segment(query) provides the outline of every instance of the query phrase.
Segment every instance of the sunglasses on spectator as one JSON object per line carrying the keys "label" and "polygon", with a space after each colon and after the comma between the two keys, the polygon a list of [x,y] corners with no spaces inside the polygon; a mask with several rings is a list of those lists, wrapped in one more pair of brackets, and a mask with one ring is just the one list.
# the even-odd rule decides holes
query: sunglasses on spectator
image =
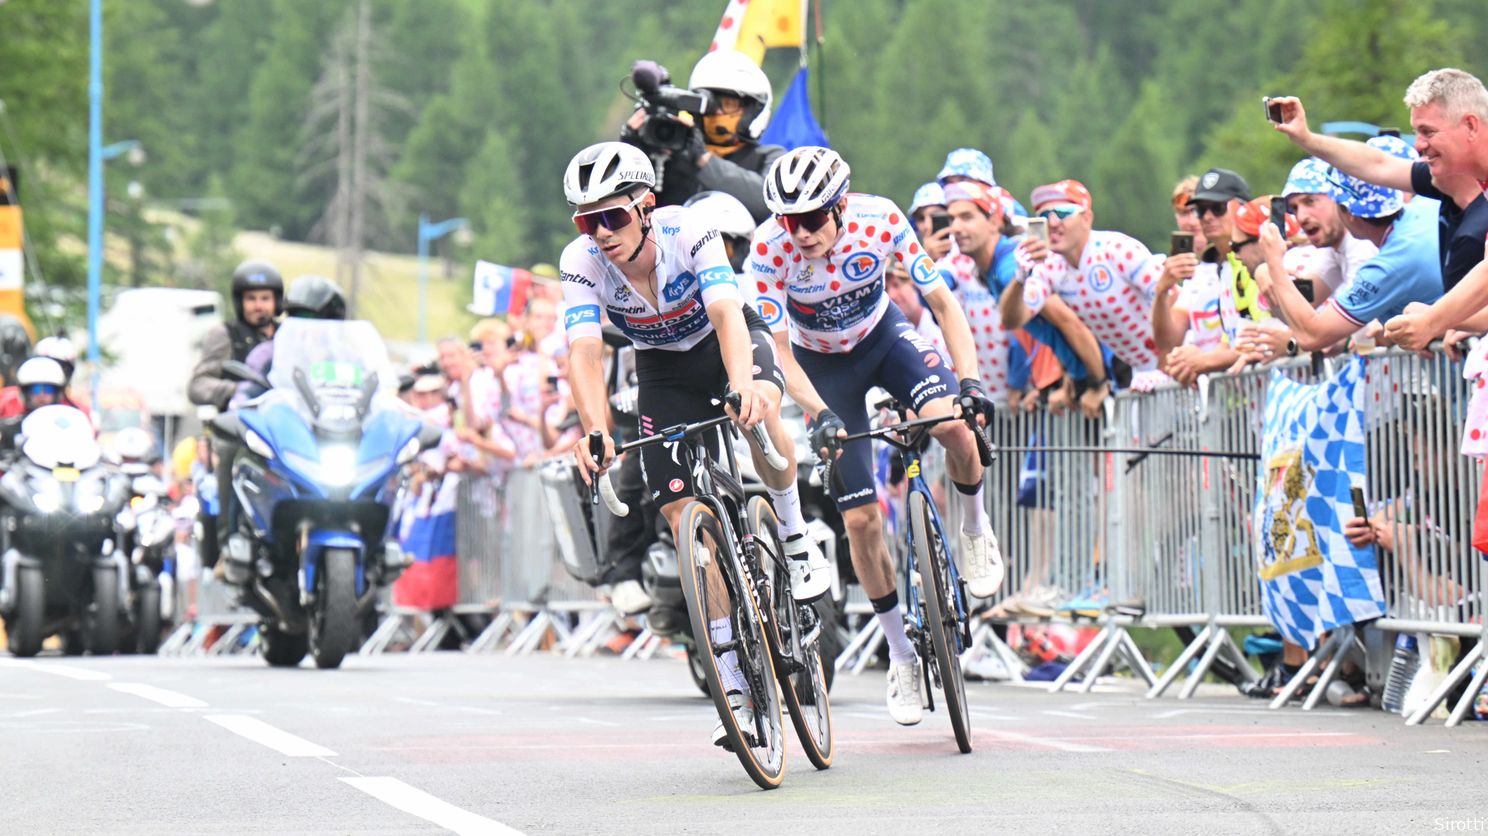
{"label": "sunglasses on spectator", "polygon": [[1201,218],[1206,214],[1219,218],[1223,217],[1227,214],[1228,208],[1228,202],[1195,201],[1190,204],[1196,215]]}
{"label": "sunglasses on spectator", "polygon": [[794,234],[800,227],[811,233],[819,231],[833,215],[834,210],[831,206],[802,213],[790,214],[776,216],[781,225],[789,233]]}
{"label": "sunglasses on spectator", "polygon": [[645,196],[644,191],[625,205],[605,208],[583,213],[575,213],[572,218],[579,232],[592,237],[601,226],[613,232],[623,229],[635,219],[631,211]]}
{"label": "sunglasses on spectator", "polygon": [[1072,205],[1064,205],[1041,210],[1036,213],[1036,217],[1047,219],[1056,217],[1061,220],[1065,220],[1083,211],[1081,207]]}
{"label": "sunglasses on spectator", "polygon": [[1242,248],[1248,245],[1258,243],[1260,239],[1256,238],[1249,238],[1239,241],[1232,241],[1231,246],[1231,252],[1237,252]]}

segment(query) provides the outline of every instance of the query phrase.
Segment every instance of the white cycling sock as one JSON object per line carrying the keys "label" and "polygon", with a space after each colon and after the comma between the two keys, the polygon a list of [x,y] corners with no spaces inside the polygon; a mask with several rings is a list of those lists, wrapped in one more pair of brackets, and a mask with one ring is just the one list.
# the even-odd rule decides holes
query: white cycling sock
{"label": "white cycling sock", "polygon": [[955,483],[955,487],[960,497],[963,511],[962,532],[969,534],[982,534],[990,529],[990,519],[985,504],[982,500],[983,495],[982,484],[978,482],[974,487],[974,491],[968,493],[969,486]]}
{"label": "white cycling sock", "polygon": [[767,487],[774,509],[779,520],[779,533],[782,539],[804,531],[806,526],[801,509],[799,494],[796,483],[792,482],[787,488],[780,490]]}
{"label": "white cycling sock", "polygon": [[899,607],[899,597],[896,589],[887,596],[870,601],[888,644],[890,660],[894,662],[902,662],[914,660],[917,655],[905,632],[905,625],[902,612]]}
{"label": "white cycling sock", "polygon": [[[719,670],[726,691],[737,691],[748,694],[749,690],[746,680],[739,666],[737,652],[730,650],[718,656]],[[715,645],[726,643],[732,640],[732,630],[731,619],[726,616],[710,620],[710,638]]]}

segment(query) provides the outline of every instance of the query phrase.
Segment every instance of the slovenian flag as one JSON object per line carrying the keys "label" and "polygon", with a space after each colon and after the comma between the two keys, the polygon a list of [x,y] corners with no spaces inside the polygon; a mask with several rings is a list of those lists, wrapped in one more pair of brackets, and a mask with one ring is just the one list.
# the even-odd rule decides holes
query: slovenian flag
{"label": "slovenian flag", "polygon": [[394,585],[393,600],[395,605],[433,611],[452,607],[458,599],[458,564],[456,556],[456,513],[459,479],[458,475],[448,475],[437,482],[426,482],[419,493],[403,509],[399,525],[399,545],[413,562]]}

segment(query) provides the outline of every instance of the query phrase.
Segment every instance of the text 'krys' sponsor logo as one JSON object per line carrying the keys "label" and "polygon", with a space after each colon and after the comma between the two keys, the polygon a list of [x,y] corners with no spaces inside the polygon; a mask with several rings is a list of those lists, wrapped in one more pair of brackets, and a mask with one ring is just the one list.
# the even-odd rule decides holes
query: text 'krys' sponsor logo
{"label": "text 'krys' sponsor logo", "polygon": [[783,316],[783,310],[779,303],[774,300],[767,297],[759,297],[756,302],[756,307],[763,321],[768,325],[774,325],[780,322]]}
{"label": "text 'krys' sponsor logo", "polygon": [[663,298],[668,302],[675,303],[691,293],[696,280],[695,276],[690,272],[685,271],[670,280],[663,291]]}
{"label": "text 'krys' sponsor logo", "polygon": [[600,319],[600,308],[596,305],[585,305],[571,308],[565,313],[565,328],[571,328],[586,323],[598,323]]}
{"label": "text 'krys' sponsor logo", "polygon": [[1089,275],[1089,283],[1091,290],[1100,293],[1107,291],[1114,285],[1114,277],[1110,269],[1104,265],[1097,265],[1091,271]]}
{"label": "text 'krys' sponsor logo", "polygon": [[851,281],[860,281],[870,278],[876,274],[881,262],[877,255],[866,251],[860,251],[848,255],[844,260],[842,268],[844,275]]}
{"label": "text 'krys' sponsor logo", "polygon": [[718,236],[718,231],[715,229],[709,229],[703,237],[696,242],[692,247],[689,254],[690,257],[695,257],[700,250],[710,241]]}
{"label": "text 'krys' sponsor logo", "polygon": [[721,284],[736,285],[736,278],[732,269],[723,267],[712,267],[699,272],[700,289],[707,289]]}
{"label": "text 'krys' sponsor logo", "polygon": [[661,234],[669,236],[678,236],[681,232],[681,227],[664,224],[660,224]]}
{"label": "text 'krys' sponsor logo", "polygon": [[561,271],[561,281],[578,284],[592,288],[597,287],[594,282],[581,274],[566,272],[568,271]]}

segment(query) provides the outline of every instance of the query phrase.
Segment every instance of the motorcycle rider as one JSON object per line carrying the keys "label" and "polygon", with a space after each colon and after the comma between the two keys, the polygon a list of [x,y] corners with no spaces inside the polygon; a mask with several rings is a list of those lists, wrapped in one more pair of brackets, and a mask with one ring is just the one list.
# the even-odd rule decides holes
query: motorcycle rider
{"label": "motorcycle rider", "polygon": [[[328,278],[316,275],[305,275],[294,280],[283,300],[283,311],[286,317],[327,320],[345,320],[347,307],[345,298],[338,286]],[[245,364],[267,377],[272,365],[273,341],[265,341],[254,347],[245,359]],[[229,402],[230,408],[237,408],[262,393],[263,389],[252,383],[244,381],[237,383],[237,390]]]}
{"label": "motorcycle rider", "polygon": [[[202,355],[188,386],[188,397],[192,403],[225,411],[237,387],[238,382],[223,375],[223,366],[230,361],[244,362],[254,346],[272,339],[283,302],[283,280],[277,268],[265,261],[249,260],[241,263],[234,271],[230,290],[235,318],[207,332],[202,338]],[[237,450],[235,445],[219,441],[216,445],[218,494],[224,510],[231,501],[230,474]],[[218,537],[202,537],[201,559],[206,568],[215,567],[219,552],[218,546],[229,532],[226,513],[219,513],[216,522]],[[213,522],[203,519],[204,526]]]}
{"label": "motorcycle rider", "polygon": [[[61,368],[64,380],[55,402],[75,408],[87,415],[89,411],[86,406],[73,400],[70,396],[68,386],[72,378],[78,353],[74,343],[64,336],[50,336],[39,340],[31,351],[31,357],[40,357],[54,360]],[[18,416],[28,412],[19,385],[12,385],[0,391],[0,419]]]}
{"label": "motorcycle rider", "polygon": [[657,194],[657,206],[680,205],[702,190],[720,190],[742,201],[757,223],[770,216],[763,200],[763,174],[786,149],[777,145],[759,145],[759,140],[769,123],[773,91],[767,75],[744,54],[731,50],[715,50],[704,55],[695,65],[687,86],[693,90],[707,90],[713,97],[716,112],[701,115],[701,126],[692,128],[689,144],[679,151],[659,151],[646,146],[638,132],[648,115],[639,107],[622,130],[620,140],[641,148],[659,161],[662,187]]}
{"label": "motorcycle rider", "polygon": [[41,407],[60,403],[66,382],[66,377],[62,366],[53,359],[45,357],[32,357],[21,364],[16,373],[17,388],[20,394],[21,411],[13,414],[0,416],[0,451],[14,452],[16,437],[19,433],[23,418]]}

